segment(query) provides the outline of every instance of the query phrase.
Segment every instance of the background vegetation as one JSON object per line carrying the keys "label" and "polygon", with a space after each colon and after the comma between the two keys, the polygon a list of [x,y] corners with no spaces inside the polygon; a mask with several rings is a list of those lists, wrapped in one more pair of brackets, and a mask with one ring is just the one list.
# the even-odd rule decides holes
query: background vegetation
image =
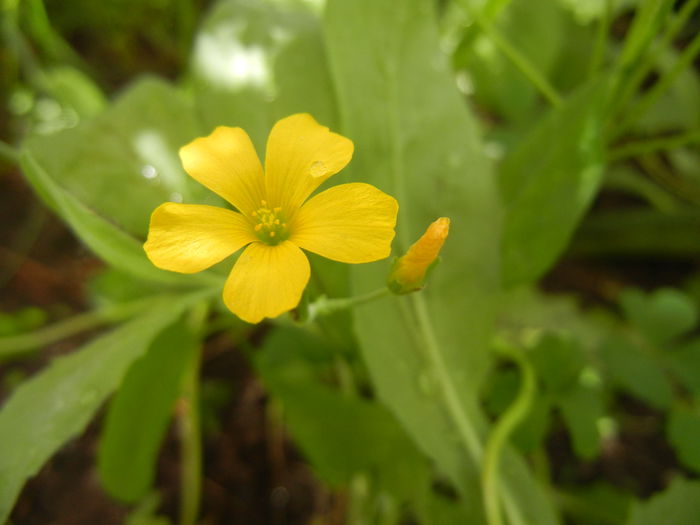
{"label": "background vegetation", "polygon": [[[86,1],[3,0],[0,57],[0,287],[0,522],[33,523],[286,523],[652,524],[684,525],[700,521],[700,341],[699,335],[700,167],[699,0],[352,0]],[[245,128],[260,152],[275,120],[301,110],[355,141],[355,158],[337,179],[367,181],[398,198],[401,208],[394,251],[399,256],[439,215],[452,218],[452,231],[426,289],[405,298],[389,297],[309,321],[309,304],[369,292],[385,283],[390,260],[352,268],[313,257],[313,278],[304,302],[294,315],[255,327],[236,320],[218,299],[226,266],[198,276],[180,276],[153,268],[141,249],[151,211],[166,200],[205,204],[213,197],[186,176],[177,157],[178,147],[222,124]]]}

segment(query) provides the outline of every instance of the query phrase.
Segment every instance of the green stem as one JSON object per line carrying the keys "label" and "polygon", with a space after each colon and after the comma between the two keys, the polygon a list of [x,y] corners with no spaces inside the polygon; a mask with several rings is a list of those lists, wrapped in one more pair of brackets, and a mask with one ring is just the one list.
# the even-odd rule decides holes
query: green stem
{"label": "green stem", "polygon": [[463,0],[462,5],[473,18],[479,27],[500,50],[530,81],[555,108],[562,104],[562,99],[556,90],[540,72],[533,66],[526,56],[521,53],[505,39],[493,25],[477,10],[472,10],[470,6]]}
{"label": "green stem", "polygon": [[[202,449],[200,407],[200,373],[202,348],[200,344],[192,353],[191,361],[186,371],[180,400],[179,425],[182,463],[181,480],[180,525],[195,525],[198,518],[201,499],[202,475]],[[201,337],[204,332],[205,324],[208,313],[208,303],[204,300],[193,309],[188,323],[191,329]]]}
{"label": "green stem", "polygon": [[628,112],[628,116],[616,130],[615,136],[620,136],[639,118],[645,115],[648,111],[658,99],[668,88],[678,75],[688,67],[696,57],[700,51],[700,33],[698,33],[683,51],[679,58],[670,70],[648,91],[643,96]]}
{"label": "green stem", "polygon": [[682,7],[678,14],[667,27],[659,42],[652,53],[648,53],[644,61],[632,74],[620,93],[616,98],[616,105],[621,108],[625,105],[633,93],[637,91],[646,77],[657,63],[660,56],[663,51],[673,40],[685,24],[690,16],[697,6],[700,0],[688,0]]}
{"label": "green stem", "polygon": [[612,16],[613,0],[605,0],[605,9],[599,23],[594,48],[589,65],[589,70],[588,72],[589,78],[593,77],[599,70],[604,58],[604,53],[607,48],[607,40],[610,27],[610,23]]}
{"label": "green stem", "polygon": [[325,316],[344,310],[350,309],[362,304],[373,301],[384,296],[388,295],[390,291],[387,287],[384,287],[361,295],[343,298],[330,299],[323,295],[317,298],[313,303],[309,304],[308,323],[314,322],[317,318]]}
{"label": "green stem", "polygon": [[482,445],[479,437],[470,424],[462,408],[462,404],[456,387],[453,383],[446,364],[441,353],[424,298],[422,293],[415,293],[410,296],[417,318],[417,327],[423,339],[425,355],[434,374],[434,378],[439,386],[448,412],[459,434],[461,440],[469,455],[477,461],[482,457]]}
{"label": "green stem", "polygon": [[154,302],[154,298],[150,298],[107,307],[101,309],[76,315],[65,320],[30,333],[0,338],[0,357],[4,358],[17,356],[88,330],[93,329],[105,324],[115,323],[130,317],[145,309]]}
{"label": "green stem", "polygon": [[503,525],[500,504],[502,490],[500,486],[500,460],[505,446],[509,437],[515,429],[525,418],[529,411],[536,392],[536,382],[533,368],[525,358],[517,351],[506,345],[499,345],[498,350],[517,364],[522,376],[522,381],[519,393],[514,401],[494,426],[486,446],[482,474],[482,484],[484,505],[489,525]]}
{"label": "green stem", "polygon": [[662,150],[668,150],[678,148],[687,145],[700,142],[700,129],[688,132],[654,139],[630,142],[615,148],[608,153],[608,161],[619,161],[627,158],[656,152]]}

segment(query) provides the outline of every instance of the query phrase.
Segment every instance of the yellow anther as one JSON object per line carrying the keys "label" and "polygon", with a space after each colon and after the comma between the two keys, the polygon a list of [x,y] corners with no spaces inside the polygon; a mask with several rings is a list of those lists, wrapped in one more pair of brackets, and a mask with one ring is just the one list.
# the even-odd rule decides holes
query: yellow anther
{"label": "yellow anther", "polygon": [[280,207],[275,207],[274,209],[273,207],[273,212],[276,213],[277,213],[281,212],[282,208]]}
{"label": "yellow anther", "polygon": [[267,202],[265,200],[261,200],[261,203],[263,207],[266,207],[267,206]]}
{"label": "yellow anther", "polygon": [[280,220],[279,219],[275,219],[274,224],[278,225],[280,224]]}
{"label": "yellow anther", "polygon": [[271,231],[270,230],[269,235],[271,238],[274,237],[275,237],[276,233],[275,231]]}
{"label": "yellow anther", "polygon": [[259,214],[255,211],[253,211],[252,214],[253,217],[257,217],[258,215]]}
{"label": "yellow anther", "polygon": [[257,231],[260,231],[262,228],[262,224],[258,223],[260,224],[255,225],[254,229]]}

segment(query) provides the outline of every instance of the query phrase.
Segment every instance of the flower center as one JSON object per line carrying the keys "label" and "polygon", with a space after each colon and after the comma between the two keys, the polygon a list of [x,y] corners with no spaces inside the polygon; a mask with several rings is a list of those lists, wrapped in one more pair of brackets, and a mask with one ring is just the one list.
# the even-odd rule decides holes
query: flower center
{"label": "flower center", "polygon": [[259,239],[264,242],[271,245],[275,245],[287,239],[289,235],[286,219],[280,207],[270,208],[265,200],[261,200],[261,208],[259,208],[251,214],[254,222],[254,229]]}

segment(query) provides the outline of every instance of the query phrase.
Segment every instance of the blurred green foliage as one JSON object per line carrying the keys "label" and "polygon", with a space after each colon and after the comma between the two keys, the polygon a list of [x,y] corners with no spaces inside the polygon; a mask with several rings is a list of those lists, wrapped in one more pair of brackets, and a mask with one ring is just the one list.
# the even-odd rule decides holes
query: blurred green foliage
{"label": "blurred green foliage", "polygon": [[[88,295],[96,310],[78,324],[65,320],[46,328],[46,312],[33,308],[0,314],[0,359],[11,360],[70,334],[110,322],[118,325],[28,378],[2,374],[12,390],[0,411],[0,523],[7,518],[24,484],[66,441],[79,434],[110,395],[96,465],[106,493],[135,506],[128,523],[163,523],[153,479],[159,448],[174,411],[183,443],[182,525],[194,523],[197,513],[199,410],[205,431],[218,432],[213,409],[232,393],[205,380],[197,389],[199,353],[211,333],[225,332],[246,352],[271,398],[277,424],[285,426],[320,480],[347,495],[347,523],[504,523],[524,525],[616,523],[686,525],[699,520],[697,475],[700,471],[700,355],[697,261],[700,253],[700,82],[696,65],[700,46],[698,1],[520,0],[274,0],[54,2],[6,0],[2,5],[0,67],[3,164],[18,164],[36,194],[107,267],[89,282]],[[222,124],[247,130],[262,157],[265,137],[276,119],[303,111],[354,141],[355,159],[336,179],[368,182],[395,196],[401,205],[394,254],[399,256],[435,217],[450,216],[453,229],[425,291],[402,298],[390,296],[308,323],[298,322],[315,299],[365,293],[385,283],[390,260],[352,268],[312,256],[314,277],[298,314],[269,323],[259,338],[226,311],[218,298],[226,267],[187,277],[155,269],[141,250],[151,211],[164,201],[222,205],[221,201],[184,174],[177,153],[180,146]],[[639,409],[674,456],[658,472],[594,479],[581,475],[619,460],[616,450],[629,445],[632,454],[655,454],[625,440],[634,431]],[[491,455],[493,440],[525,394],[531,397],[508,446]],[[536,392],[523,394],[523,364],[493,350],[507,343],[536,374]],[[488,505],[488,491],[496,491],[505,522]],[[483,474],[496,459],[497,480],[485,482]],[[566,294],[539,292],[542,283]],[[567,283],[566,271],[586,267]],[[657,271],[673,263],[671,277]]]}

